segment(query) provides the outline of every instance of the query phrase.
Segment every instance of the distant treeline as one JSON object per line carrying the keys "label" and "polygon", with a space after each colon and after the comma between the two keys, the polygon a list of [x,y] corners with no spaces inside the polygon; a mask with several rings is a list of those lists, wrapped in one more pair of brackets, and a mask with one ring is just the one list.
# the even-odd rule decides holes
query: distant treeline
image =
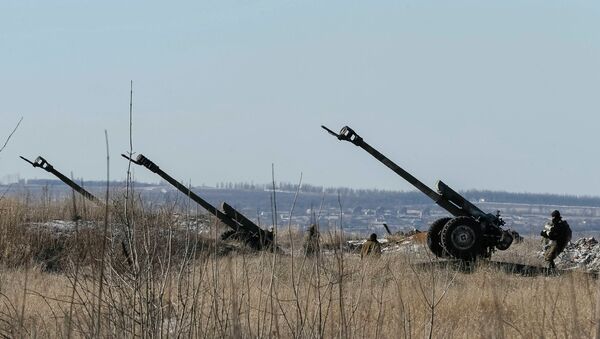
{"label": "distant treeline", "polygon": [[[60,185],[64,185],[61,180],[55,179],[27,179],[26,182],[27,185],[49,186]],[[94,187],[99,186],[106,187],[106,181],[96,181],[92,180],[88,181],[80,179],[73,179],[76,183],[84,187]],[[148,183],[136,182],[134,186],[143,187],[149,187],[156,186],[156,183]],[[110,186],[114,187],[123,186],[127,185],[125,181],[111,181]]]}

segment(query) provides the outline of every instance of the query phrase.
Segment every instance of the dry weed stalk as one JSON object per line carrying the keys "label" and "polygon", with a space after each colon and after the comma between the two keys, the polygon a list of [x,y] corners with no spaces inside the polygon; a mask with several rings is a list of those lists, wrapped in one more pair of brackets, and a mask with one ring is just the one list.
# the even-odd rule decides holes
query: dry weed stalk
{"label": "dry weed stalk", "polygon": [[0,149],[0,153],[3,151],[8,144],[13,135],[16,131],[20,125],[23,119],[23,117],[22,116],[16,125],[6,139],[4,143]]}

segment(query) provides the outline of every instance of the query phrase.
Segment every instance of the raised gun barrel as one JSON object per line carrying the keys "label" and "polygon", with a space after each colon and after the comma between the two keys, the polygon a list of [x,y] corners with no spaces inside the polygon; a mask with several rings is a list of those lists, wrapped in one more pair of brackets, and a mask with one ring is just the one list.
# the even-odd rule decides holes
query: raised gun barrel
{"label": "raised gun barrel", "polygon": [[445,199],[442,193],[436,192],[423,183],[391,160],[364,141],[354,130],[347,126],[343,127],[339,134],[336,133],[324,126],[320,126],[324,129],[337,138],[337,139],[350,142],[366,151],[382,163],[430,198],[437,204],[455,216],[464,216],[470,214],[462,207],[467,207],[478,210],[483,214],[479,209],[471,204],[455,192],[442,182],[438,180],[438,187],[443,187],[446,191],[455,193],[452,197],[457,198],[455,202],[451,200]]}
{"label": "raised gun barrel", "polygon": [[[244,235],[248,244],[256,249],[265,249],[273,250],[274,246],[274,237],[272,232],[266,231],[261,228],[242,214],[226,203],[222,204],[223,212],[206,201],[162,170],[159,166],[140,153],[135,160],[126,155],[122,154],[123,157],[138,165],[145,167],[165,180],[217,218],[232,229],[238,235]],[[228,232],[228,235],[235,235]]]}
{"label": "raised gun barrel", "polygon": [[324,126],[320,126],[339,140],[347,141],[363,149],[430,198],[438,205],[450,213],[455,218],[442,218],[432,223],[428,233],[428,246],[435,255],[442,257],[447,255],[463,259],[472,259],[478,256],[489,257],[495,248],[502,250],[508,249],[513,239],[511,233],[501,228],[504,223],[498,212],[496,215],[484,212],[441,181],[437,181],[437,192],[433,190],[364,141],[354,130],[347,126],[342,128],[339,134]]}
{"label": "raised gun barrel", "polygon": [[22,156],[19,157],[34,167],[38,167],[54,175],[63,182],[82,195],[89,200],[99,205],[103,205],[103,203],[97,198],[82,187],[61,173],[57,170],[47,161],[43,157],[39,156],[33,162],[29,160]]}

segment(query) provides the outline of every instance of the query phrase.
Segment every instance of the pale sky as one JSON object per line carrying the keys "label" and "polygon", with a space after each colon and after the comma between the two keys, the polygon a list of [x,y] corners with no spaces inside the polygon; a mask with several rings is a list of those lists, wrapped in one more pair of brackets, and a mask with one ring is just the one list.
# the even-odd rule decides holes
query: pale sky
{"label": "pale sky", "polygon": [[[408,190],[413,188],[359,148],[333,139],[320,128],[321,123],[335,130],[349,124],[368,142],[431,187],[439,178],[457,190],[479,189],[600,196],[600,1],[590,1],[244,1],[0,1],[0,139],[2,143],[22,115],[24,120],[0,158],[0,179],[17,173],[23,178],[54,178],[49,174],[28,165],[17,157],[42,155],[61,171],[89,180],[106,178],[104,129],[108,130],[112,179],[124,179],[127,163],[118,156],[129,149],[129,81],[134,81],[133,137],[134,151],[146,155],[174,177],[195,185],[232,181],[270,182],[273,163],[277,181],[296,182],[302,172],[304,182],[317,185]],[[145,169],[135,168],[137,180],[156,182],[159,178]]]}

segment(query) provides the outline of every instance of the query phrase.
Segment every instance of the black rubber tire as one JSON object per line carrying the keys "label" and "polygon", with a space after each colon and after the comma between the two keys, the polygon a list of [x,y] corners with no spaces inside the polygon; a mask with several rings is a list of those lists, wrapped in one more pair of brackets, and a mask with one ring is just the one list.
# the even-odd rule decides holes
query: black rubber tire
{"label": "black rubber tire", "polygon": [[513,243],[514,239],[511,233],[509,232],[503,232],[503,234],[500,240],[505,240],[503,241],[498,241],[495,247],[499,250],[503,251],[508,249],[511,245]]}
{"label": "black rubber tire", "polygon": [[464,260],[474,260],[477,256],[481,255],[483,239],[481,225],[473,218],[465,216],[461,216],[452,219],[446,223],[440,234],[441,240],[441,244],[445,252],[446,252],[453,257]]}
{"label": "black rubber tire", "polygon": [[446,217],[434,221],[430,226],[427,236],[427,244],[432,253],[438,257],[446,257],[448,256],[441,244],[441,232],[445,224],[452,218]]}

